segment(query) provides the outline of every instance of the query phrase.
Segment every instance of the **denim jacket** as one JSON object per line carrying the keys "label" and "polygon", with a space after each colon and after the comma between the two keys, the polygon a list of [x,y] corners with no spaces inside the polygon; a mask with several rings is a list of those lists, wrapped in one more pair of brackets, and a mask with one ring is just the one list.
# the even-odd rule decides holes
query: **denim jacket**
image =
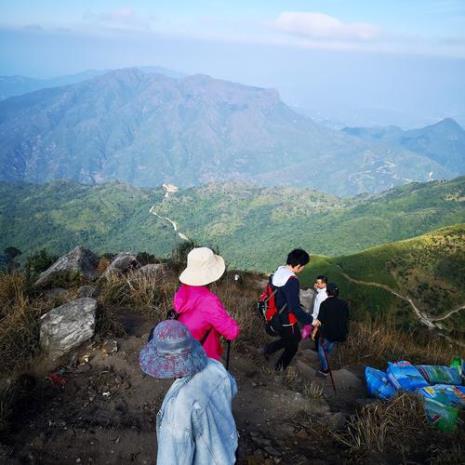
{"label": "denim jacket", "polygon": [[157,465],[231,465],[235,463],[235,453],[238,441],[238,436],[232,411],[232,400],[237,392],[237,386],[235,380],[225,369],[221,363],[213,359],[209,359],[207,366],[200,372],[192,376],[181,378],[175,381],[166,394],[161,408],[157,416],[157,438],[158,444]]}

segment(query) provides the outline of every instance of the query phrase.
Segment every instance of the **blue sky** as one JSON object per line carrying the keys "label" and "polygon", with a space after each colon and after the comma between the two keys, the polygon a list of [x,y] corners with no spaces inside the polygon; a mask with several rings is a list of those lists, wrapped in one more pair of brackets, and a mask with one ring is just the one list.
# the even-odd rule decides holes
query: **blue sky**
{"label": "blue sky", "polygon": [[78,2],[50,0],[0,0],[0,74],[18,74],[41,77],[72,73],[91,68],[110,68],[141,65],[159,65],[190,73],[200,72],[249,84],[277,88],[288,103],[332,119],[356,120],[358,115],[384,112],[383,121],[409,126],[447,116],[465,118],[465,0],[330,0],[318,1],[290,0],[172,1],[143,0],[135,1],[83,0]]}
{"label": "blue sky", "polygon": [[[279,42],[304,47],[339,48],[345,50],[349,48],[450,55],[465,57],[465,0],[352,0],[296,1],[222,0],[171,1],[143,0],[135,1],[83,0],[78,2],[51,0],[1,0],[1,26],[17,28],[28,27],[55,28],[90,34],[121,31],[162,33],[200,38],[215,38],[228,41]],[[363,40],[357,40],[357,30],[364,26],[373,28],[373,33]],[[319,27],[329,33],[315,36],[311,31]],[[332,28],[326,20],[330,19],[340,23]]]}

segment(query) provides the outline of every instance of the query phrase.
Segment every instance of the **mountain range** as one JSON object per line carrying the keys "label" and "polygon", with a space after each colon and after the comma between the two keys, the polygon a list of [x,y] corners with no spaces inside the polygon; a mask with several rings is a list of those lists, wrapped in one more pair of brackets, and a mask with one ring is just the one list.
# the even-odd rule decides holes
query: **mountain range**
{"label": "mountain range", "polygon": [[[19,75],[11,76],[0,76],[0,101],[13,96],[21,95],[42,89],[48,88],[59,87],[77,83],[100,76],[111,70],[88,70],[73,74],[44,79],[34,78]],[[184,74],[158,66],[144,66],[136,68],[143,72],[155,74],[162,74],[174,78],[179,78],[184,76]]]}
{"label": "mountain range", "polygon": [[199,244],[209,245],[219,249],[231,266],[271,272],[293,247],[304,247],[314,254],[337,256],[357,253],[370,247],[416,236],[446,226],[465,223],[465,176],[448,182],[438,181],[410,184],[392,189],[384,193],[347,199],[320,193],[307,188],[272,188],[254,187],[244,183],[222,183],[168,192],[164,189],[142,189],[116,182],[98,185],[85,185],[68,182],[52,182],[44,185],[0,183],[0,251],[10,246],[18,247],[26,255],[44,248],[56,254],[65,253],[77,245],[84,245],[100,253],[125,250],[146,251],[159,256],[166,256],[182,241],[178,234],[182,234]]}
{"label": "mountain range", "polygon": [[3,100],[0,104],[0,180],[14,182],[22,181],[40,183],[58,179],[64,179],[93,184],[119,180],[141,187],[152,187],[168,182],[185,188],[205,183],[238,180],[272,186],[282,185],[307,186],[330,194],[346,196],[369,192],[378,192],[409,182],[453,177],[464,173],[464,167],[449,159],[448,153],[442,152],[434,158],[402,145],[372,140],[324,127],[294,111],[281,101],[275,90],[247,86],[199,75],[173,78],[164,74],[134,68],[112,71],[69,85],[44,89]]}
{"label": "mountain range", "polygon": [[368,128],[359,127],[357,128],[344,128],[343,130],[346,134],[358,137],[371,142],[383,143],[396,147],[401,147],[418,154],[427,157],[440,164],[446,168],[455,172],[462,172],[465,168],[465,131],[454,119],[448,118],[435,124],[422,128],[410,130],[404,130],[395,126]]}

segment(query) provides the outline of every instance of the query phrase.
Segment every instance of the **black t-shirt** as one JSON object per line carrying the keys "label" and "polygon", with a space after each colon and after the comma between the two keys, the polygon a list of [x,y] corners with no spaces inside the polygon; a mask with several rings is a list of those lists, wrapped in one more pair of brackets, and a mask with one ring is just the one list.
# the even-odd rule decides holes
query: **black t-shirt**
{"label": "black t-shirt", "polygon": [[331,342],[342,342],[346,340],[348,332],[348,326],[349,310],[347,302],[336,297],[329,297],[321,303],[318,319],[321,323],[321,336]]}

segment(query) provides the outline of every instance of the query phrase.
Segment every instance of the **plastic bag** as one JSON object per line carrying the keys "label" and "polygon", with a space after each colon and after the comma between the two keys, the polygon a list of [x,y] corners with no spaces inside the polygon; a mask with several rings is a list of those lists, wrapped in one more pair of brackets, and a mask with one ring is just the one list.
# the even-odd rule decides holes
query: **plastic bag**
{"label": "plastic bag", "polygon": [[452,368],[456,368],[461,376],[461,380],[462,384],[465,384],[465,360],[457,356],[452,359],[450,366]]}
{"label": "plastic bag", "polygon": [[306,339],[307,338],[311,335],[313,327],[311,326],[313,325],[304,325],[302,329],[301,334],[302,340]]}
{"label": "plastic bag", "polygon": [[451,432],[456,429],[459,411],[458,408],[443,404],[431,398],[425,397],[424,400],[424,407],[427,420],[444,432]]}
{"label": "plastic bag", "polygon": [[445,384],[439,385],[425,387],[418,390],[418,393],[425,398],[432,399],[445,405],[449,405],[454,407],[458,407],[465,408],[465,386],[456,386]]}
{"label": "plastic bag", "polygon": [[365,367],[365,377],[369,394],[374,397],[385,400],[392,398],[396,393],[396,388],[390,383],[388,378],[385,372],[369,367]]}
{"label": "plastic bag", "polygon": [[401,361],[394,363],[388,362],[387,375],[388,379],[396,389],[408,391],[414,391],[417,389],[428,386],[428,383],[417,368],[407,361]]}
{"label": "plastic bag", "polygon": [[445,366],[425,365],[418,365],[416,366],[424,378],[432,385],[437,384],[444,384],[457,385],[461,384],[461,377],[459,371],[455,368]]}

